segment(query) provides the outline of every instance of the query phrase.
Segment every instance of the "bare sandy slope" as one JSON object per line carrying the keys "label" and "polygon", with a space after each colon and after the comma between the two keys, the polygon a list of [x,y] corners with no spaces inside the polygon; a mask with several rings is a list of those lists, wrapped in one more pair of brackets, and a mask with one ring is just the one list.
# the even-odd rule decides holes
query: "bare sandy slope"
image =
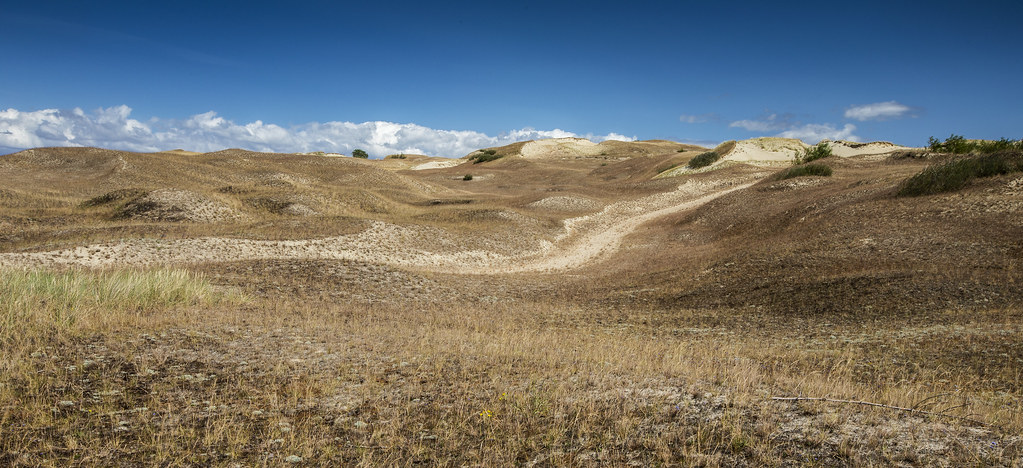
{"label": "bare sandy slope", "polygon": [[458,166],[466,161],[459,159],[451,159],[449,160],[435,160],[419,164],[410,168],[413,170],[419,170],[438,169]]}
{"label": "bare sandy slope", "polygon": [[839,140],[828,142],[834,155],[841,157],[847,157],[873,155],[887,154],[896,151],[904,151],[917,149],[898,145],[892,143],[882,141],[863,143],[852,142]]}
{"label": "bare sandy slope", "polygon": [[438,245],[458,243],[456,236],[440,229],[417,226],[403,226],[377,221],[360,233],[319,239],[272,241],[214,237],[166,241],[142,239],[100,244],[47,252],[0,254],[0,267],[77,266],[92,267],[165,265],[264,259],[330,259],[359,261],[443,272],[476,274],[551,271],[574,269],[605,257],[618,249],[624,237],[644,223],[656,218],[694,208],[722,195],[751,185],[757,177],[749,177],[709,182],[688,181],[671,191],[611,204],[598,213],[565,220],[563,231],[552,240],[536,239],[532,248],[513,255],[500,253],[495,249],[479,249],[450,252],[437,252],[409,246],[414,239],[430,238]]}
{"label": "bare sandy slope", "polygon": [[[811,146],[797,139],[770,137],[764,137],[744,140],[736,142],[733,148],[722,156],[722,161],[761,162],[788,162],[793,160],[796,154]],[[833,141],[826,141],[835,156],[846,157],[887,154],[892,152],[914,149],[887,142],[874,142],[862,143],[839,140]]]}

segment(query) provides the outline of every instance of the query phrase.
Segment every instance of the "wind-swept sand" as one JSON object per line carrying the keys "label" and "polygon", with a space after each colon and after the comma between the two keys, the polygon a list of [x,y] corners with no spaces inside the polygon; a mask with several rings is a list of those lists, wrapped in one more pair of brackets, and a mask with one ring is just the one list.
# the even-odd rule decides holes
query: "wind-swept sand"
{"label": "wind-swept sand", "polygon": [[412,170],[418,170],[439,169],[458,166],[466,161],[459,159],[450,159],[448,160],[439,160],[431,161],[424,163],[411,167]]}
{"label": "wind-swept sand", "polygon": [[553,271],[574,269],[603,258],[617,250],[626,236],[642,224],[655,218],[697,207],[720,196],[750,186],[755,178],[720,180],[713,183],[688,181],[672,191],[614,203],[597,213],[565,220],[563,231],[553,240],[537,240],[532,249],[511,255],[485,249],[465,250],[454,252],[435,252],[409,246],[409,240],[428,236],[439,244],[450,244],[458,240],[443,230],[418,226],[401,226],[375,220],[368,229],[358,233],[319,239],[275,241],[210,237],[167,241],[143,239],[93,245],[47,252],[0,254],[0,267],[77,266],[92,267],[165,265],[264,259],[323,259],[359,261],[442,272],[478,274]]}
{"label": "wind-swept sand", "polygon": [[[734,147],[721,156],[723,161],[731,161],[754,162],[758,161],[773,162],[793,161],[796,155],[812,145],[807,144],[797,139],[763,137],[739,141],[735,142]],[[913,150],[914,148],[896,145],[892,143],[883,141],[862,143],[839,140],[834,141],[822,140],[831,147],[833,155],[840,157],[848,157],[885,154],[900,151]]]}
{"label": "wind-swept sand", "polygon": [[880,141],[876,142],[862,143],[838,140],[829,142],[833,155],[841,157],[847,157],[873,155],[885,154],[897,151],[905,151],[917,149],[898,145],[888,142]]}
{"label": "wind-swept sand", "polygon": [[733,149],[722,155],[722,160],[750,162],[751,161],[763,161],[776,162],[793,160],[795,154],[810,146],[797,139],[764,137],[745,140],[736,142]]}
{"label": "wind-swept sand", "polygon": [[600,145],[587,139],[579,138],[557,138],[555,139],[550,139],[531,141],[525,144],[522,148],[520,153],[523,158],[532,159],[541,159],[559,157],[588,156],[596,156],[605,150]]}

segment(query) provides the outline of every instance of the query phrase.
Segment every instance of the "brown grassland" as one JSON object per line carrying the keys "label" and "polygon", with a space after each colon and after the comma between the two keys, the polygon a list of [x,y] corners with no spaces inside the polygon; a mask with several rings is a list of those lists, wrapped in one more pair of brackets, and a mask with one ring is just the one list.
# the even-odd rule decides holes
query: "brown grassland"
{"label": "brown grassland", "polygon": [[[422,155],[376,161],[230,150],[204,154],[177,152],[142,154],[83,148],[42,148],[0,157],[0,465],[9,466],[433,466],[1022,466],[1023,455],[1023,172],[978,179],[956,192],[916,197],[896,197],[900,183],[946,156],[903,153],[819,160],[833,169],[832,177],[775,178],[784,167],[735,164],[678,177],[654,177],[707,150],[657,141],[613,144],[599,155],[533,159],[516,155],[522,144],[497,150],[500,160],[416,171]],[[848,402],[779,400],[775,397],[829,398]]]}

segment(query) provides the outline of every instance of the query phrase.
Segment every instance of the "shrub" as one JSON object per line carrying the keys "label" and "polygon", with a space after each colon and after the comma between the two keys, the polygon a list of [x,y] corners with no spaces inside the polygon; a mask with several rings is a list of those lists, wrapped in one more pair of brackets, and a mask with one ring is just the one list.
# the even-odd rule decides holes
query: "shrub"
{"label": "shrub", "polygon": [[470,174],[466,174],[463,178],[464,181],[469,181],[473,180],[473,176]]}
{"label": "shrub", "polygon": [[1017,152],[1004,152],[956,159],[928,167],[919,173],[906,180],[900,187],[897,196],[919,196],[954,191],[963,187],[972,179],[1023,171],[1023,153]]}
{"label": "shrub", "polygon": [[978,153],[988,154],[1010,150],[1023,150],[1023,139],[1019,140],[1011,140],[1004,138],[997,140],[968,140],[960,135],[952,134],[943,142],[931,136],[928,141],[928,147],[932,152],[957,154]]}
{"label": "shrub", "polygon": [[782,173],[778,178],[778,180],[784,180],[796,177],[809,176],[820,176],[827,177],[832,175],[833,171],[831,167],[821,164],[807,164],[790,168]]}
{"label": "shrub", "polygon": [[352,153],[352,157],[357,158],[364,159],[368,159],[369,157],[368,153],[365,151],[361,149],[355,149]]}
{"label": "shrub", "polygon": [[499,159],[504,155],[498,155],[496,150],[492,149],[487,149],[485,150],[481,150],[468,158],[468,160],[473,162],[473,164],[483,163]]}
{"label": "shrub", "polygon": [[402,153],[400,154],[394,154],[387,156],[387,159],[404,159],[408,158]]}
{"label": "shrub", "polygon": [[711,151],[698,155],[689,161],[688,166],[689,168],[694,169],[708,166],[713,163],[720,159],[720,155],[717,152]]}
{"label": "shrub", "polygon": [[823,141],[815,145],[804,149],[801,155],[796,155],[795,164],[802,164],[832,156],[832,151],[829,144]]}

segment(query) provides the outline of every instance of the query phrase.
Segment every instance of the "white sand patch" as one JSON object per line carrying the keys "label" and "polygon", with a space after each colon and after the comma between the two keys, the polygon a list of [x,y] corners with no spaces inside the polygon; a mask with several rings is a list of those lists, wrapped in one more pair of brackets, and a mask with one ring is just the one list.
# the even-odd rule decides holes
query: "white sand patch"
{"label": "white sand patch", "polygon": [[548,139],[531,141],[525,144],[520,151],[521,157],[529,159],[548,159],[581,157],[596,156],[607,150],[596,143],[587,139],[579,138],[557,138],[555,139]]}
{"label": "white sand patch", "polygon": [[792,161],[797,153],[801,153],[808,145],[797,139],[764,137],[750,139],[736,142],[735,147],[721,158],[722,160],[743,161],[764,161],[771,162]]}
{"label": "white sand patch", "polygon": [[424,163],[411,167],[411,170],[418,170],[439,169],[458,166],[466,161],[459,159],[452,159],[448,160],[431,161]]}
{"label": "white sand patch", "polygon": [[[736,142],[735,147],[724,155],[717,164],[727,161],[750,162],[765,162],[772,163],[793,161],[797,154],[801,154],[807,148],[813,146],[796,139],[769,137],[761,137]],[[911,150],[915,148],[901,146],[888,142],[877,142],[861,143],[838,140],[834,141],[823,140],[831,147],[833,155],[840,157],[849,157],[887,154],[896,151]]]}
{"label": "white sand patch", "polygon": [[877,142],[861,143],[838,140],[839,141],[829,141],[828,143],[832,150],[832,152],[835,156],[844,157],[885,154],[897,151],[902,151],[916,149],[908,147],[901,146],[888,142]]}
{"label": "white sand patch", "polygon": [[411,246],[414,239],[430,238],[433,245],[458,245],[459,237],[443,230],[421,226],[402,226],[376,221],[364,232],[321,239],[274,241],[211,237],[179,240],[138,239],[45,252],[0,254],[0,267],[86,266],[91,267],[166,265],[264,259],[322,259],[347,260],[442,272],[484,274],[538,271],[552,272],[573,269],[606,257],[619,249],[624,238],[642,224],[655,218],[697,207],[724,194],[750,186],[750,177],[711,183],[690,181],[672,191],[610,204],[598,213],[566,220],[563,232],[552,241],[540,238],[535,240],[532,248],[524,248],[512,254],[499,253],[500,245],[444,253]]}

